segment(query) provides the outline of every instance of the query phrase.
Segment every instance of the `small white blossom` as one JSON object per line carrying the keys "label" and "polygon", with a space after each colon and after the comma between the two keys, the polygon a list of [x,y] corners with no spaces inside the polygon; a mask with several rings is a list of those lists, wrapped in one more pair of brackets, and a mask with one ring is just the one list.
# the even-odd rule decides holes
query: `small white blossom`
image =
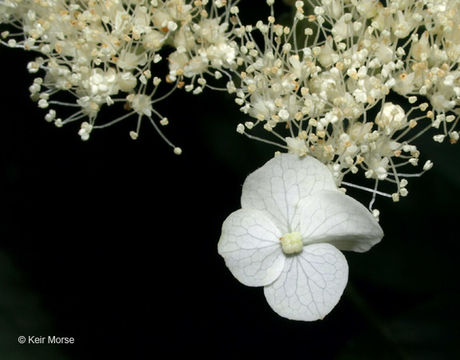
{"label": "small white blossom", "polygon": [[287,137],[286,139],[286,143],[288,148],[289,153],[298,155],[300,157],[307,155],[308,151],[305,141],[305,140],[298,137],[296,138]]}
{"label": "small white blossom", "polygon": [[152,113],[152,110],[151,99],[149,96],[141,94],[137,94],[139,95],[132,95],[128,96],[128,100],[129,100],[134,111],[140,115],[144,115],[150,117]]}

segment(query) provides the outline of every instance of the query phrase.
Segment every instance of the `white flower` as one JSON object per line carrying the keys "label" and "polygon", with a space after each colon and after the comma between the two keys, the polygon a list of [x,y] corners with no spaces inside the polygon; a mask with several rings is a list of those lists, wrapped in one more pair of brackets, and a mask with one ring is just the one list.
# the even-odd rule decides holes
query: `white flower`
{"label": "white flower", "polygon": [[308,152],[306,145],[304,140],[298,137],[294,138],[290,137],[285,138],[288,149],[288,153],[295,154],[301,157],[305,156]]}
{"label": "white flower", "polygon": [[140,115],[145,115],[149,117],[151,116],[152,112],[151,98],[147,95],[141,94],[135,94],[137,95],[130,94],[127,98],[131,105],[134,111]]}
{"label": "white flower", "polygon": [[310,156],[301,158],[292,154],[280,154],[266,163],[263,167],[250,174],[244,183],[241,200],[242,208],[232,213],[224,222],[218,248],[232,274],[242,283],[249,286],[264,286],[264,294],[269,304],[279,315],[290,319],[309,321],[321,319],[330,312],[340,299],[348,279],[348,265],[344,256],[339,250],[366,251],[381,240],[383,233],[376,220],[366,208],[354,199],[338,191],[331,173],[326,166]]}

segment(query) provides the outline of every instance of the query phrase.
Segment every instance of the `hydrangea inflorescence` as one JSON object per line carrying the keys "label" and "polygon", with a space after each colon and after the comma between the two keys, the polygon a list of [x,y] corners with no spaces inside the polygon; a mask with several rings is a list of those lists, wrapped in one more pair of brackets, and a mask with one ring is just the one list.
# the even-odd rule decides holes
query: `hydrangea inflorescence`
{"label": "hydrangea inflorescence", "polygon": [[[137,139],[142,119],[148,119],[163,139],[180,155],[181,149],[173,145],[159,128],[168,124],[169,120],[155,109],[155,105],[180,87],[197,95],[208,85],[204,75],[218,79],[227,73],[225,69],[233,67],[237,49],[232,40],[232,27],[228,20],[231,1],[190,1],[178,0],[156,1],[64,1],[60,0],[28,1],[7,0],[0,4],[0,21],[20,29],[17,34],[5,30],[2,34],[4,44],[38,52],[40,56],[28,64],[29,73],[45,74],[35,78],[29,89],[33,100],[37,100],[39,108],[50,109],[44,118],[59,127],[70,122],[81,121],[80,135],[83,140],[87,140],[93,130],[103,128],[130,117],[137,117],[137,125],[130,133],[131,139]],[[101,123],[97,116],[103,106],[110,106],[123,102],[126,112],[117,118]],[[69,117],[62,119],[53,107],[64,106],[79,109]],[[75,102],[64,102],[52,99],[57,92],[65,92],[74,95]],[[157,73],[159,62],[169,62],[169,74]]]}
{"label": "hydrangea inflorescence", "polygon": [[[383,233],[378,223],[379,210],[372,209],[376,195],[390,197],[396,202],[407,194],[408,178],[420,175],[434,166],[430,159],[414,172],[402,169],[419,166],[420,153],[415,140],[434,128],[434,141],[456,143],[460,137],[456,129],[460,116],[460,3],[455,0],[325,0],[293,1],[292,21],[288,26],[277,22],[273,0],[265,0],[268,6],[267,19],[246,25],[239,16],[238,0],[109,0],[105,1],[25,0],[5,0],[0,3],[1,42],[5,45],[39,53],[28,65],[29,72],[37,75],[29,89],[32,99],[47,112],[45,119],[59,127],[78,121],[81,140],[88,140],[92,132],[129,118],[138,121],[129,134],[132,139],[138,138],[143,120],[147,120],[178,156],[183,151],[165,136],[161,128],[169,123],[168,118],[160,113],[156,105],[178,89],[198,95],[205,90],[224,90],[233,95],[245,118],[236,125],[237,132],[272,145],[289,153],[278,155],[248,177],[243,188],[242,209],[231,214],[224,223],[218,250],[237,279],[249,286],[264,286],[267,300],[276,313],[292,319],[315,320],[324,317],[337,303],[347,282],[348,266],[340,250],[366,251],[383,237]],[[374,193],[368,209],[343,193],[343,186],[354,186]],[[102,108],[122,105],[119,117],[104,120],[99,114]],[[372,180],[370,189],[347,181],[354,174]],[[68,117],[60,115],[62,107],[73,110]],[[60,94],[69,94],[64,101],[56,97]]]}
{"label": "hydrangea inflorescence", "polygon": [[[254,138],[250,131],[257,126],[262,126],[271,138],[269,142],[300,156],[310,155],[329,165],[338,185],[342,185],[345,175],[362,171],[367,178],[375,182],[374,193],[390,197],[395,201],[408,194],[406,178],[419,175],[431,167],[431,161],[424,162],[423,170],[415,174],[402,172],[401,167],[418,165],[420,152],[413,142],[430,128],[439,129],[433,140],[441,142],[447,137],[451,143],[457,142],[459,136],[455,128],[459,120],[460,73],[457,68],[460,57],[460,41],[458,35],[460,20],[460,4],[456,1],[413,1],[401,0],[387,1],[386,7],[376,0],[348,1],[324,0],[309,2],[313,10],[312,14],[306,15],[304,1],[295,1],[296,12],[291,28],[277,24],[273,12],[273,1],[268,1],[272,12],[266,23],[259,21],[255,27],[242,25],[238,28],[240,51],[237,61],[241,68],[237,81],[228,86],[241,110],[255,120],[239,123],[236,131]],[[394,183],[396,188],[390,193],[377,192],[377,188],[382,181]],[[403,106],[394,102],[396,95],[406,100]],[[254,38],[263,36],[263,44],[258,45]]]}

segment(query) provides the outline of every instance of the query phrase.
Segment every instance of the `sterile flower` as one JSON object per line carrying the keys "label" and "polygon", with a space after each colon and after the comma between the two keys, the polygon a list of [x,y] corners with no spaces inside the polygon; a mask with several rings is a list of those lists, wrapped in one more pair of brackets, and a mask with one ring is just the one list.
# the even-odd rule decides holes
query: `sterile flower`
{"label": "sterile flower", "polygon": [[241,202],[243,208],[234,212],[224,221],[218,251],[235,277],[244,284],[250,286],[264,286],[264,294],[269,304],[279,315],[290,319],[309,321],[321,319],[330,312],[339,301],[348,280],[348,265],[344,255],[338,250],[367,251],[382,239],[383,231],[371,213],[357,201],[339,191],[328,167],[310,156],[300,157],[293,154],[279,154],[248,176],[243,186]]}

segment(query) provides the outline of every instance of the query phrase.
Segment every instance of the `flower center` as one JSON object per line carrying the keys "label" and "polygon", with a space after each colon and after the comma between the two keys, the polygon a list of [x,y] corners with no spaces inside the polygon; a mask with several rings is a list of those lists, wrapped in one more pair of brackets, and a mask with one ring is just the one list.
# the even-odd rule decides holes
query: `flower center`
{"label": "flower center", "polygon": [[302,237],[300,233],[298,232],[290,232],[292,233],[287,233],[280,238],[282,249],[283,252],[287,255],[296,254],[301,252],[303,248]]}

